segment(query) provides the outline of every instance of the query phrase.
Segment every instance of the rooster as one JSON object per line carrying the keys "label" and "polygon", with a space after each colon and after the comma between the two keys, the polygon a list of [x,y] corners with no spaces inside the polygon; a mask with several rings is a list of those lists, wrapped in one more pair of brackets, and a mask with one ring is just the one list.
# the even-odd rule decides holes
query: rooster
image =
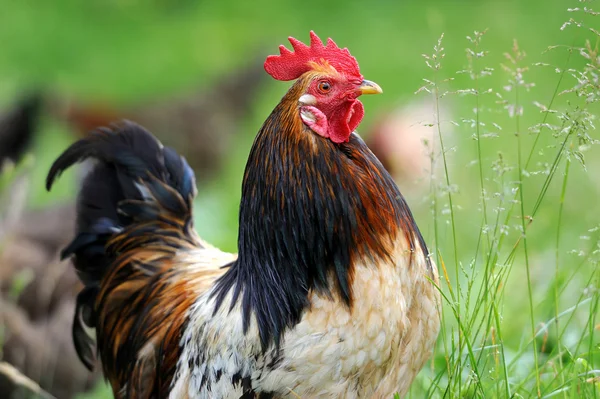
{"label": "rooster", "polygon": [[388,173],[355,132],[365,113],[359,95],[382,93],[380,86],[362,77],[356,59],[329,39],[325,44],[311,31],[310,46],[289,37],[294,52],[280,45],[280,54],[267,57],[264,68],[276,80],[295,82],[261,127],[251,149],[242,184],[237,255],[220,251],[197,236],[192,224],[192,204],[196,191],[193,170],[173,149],[161,145],[147,130],[132,122],[99,129],[72,145],[56,160],[48,174],[47,187],[69,166],[90,157],[98,160],[79,193],[77,236],[62,254],[74,257],[74,265],[85,287],[78,296],[72,335],[81,361],[91,368],[98,351],[104,371],[116,398],[390,398],[395,392],[403,396],[432,351],[440,327],[437,271],[406,202]]}

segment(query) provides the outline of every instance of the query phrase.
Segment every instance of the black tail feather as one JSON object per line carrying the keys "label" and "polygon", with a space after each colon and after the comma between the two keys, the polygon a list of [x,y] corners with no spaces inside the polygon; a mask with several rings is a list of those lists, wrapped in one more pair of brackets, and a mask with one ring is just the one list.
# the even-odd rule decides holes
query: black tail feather
{"label": "black tail feather", "polygon": [[[85,179],[79,194],[77,209],[77,236],[62,252],[63,257],[74,255],[74,265],[81,280],[86,287],[78,296],[73,328],[73,337],[79,357],[88,368],[92,367],[95,357],[91,343],[95,341],[88,332],[95,327],[94,306],[101,282],[118,253],[113,253],[107,244],[115,235],[127,229],[129,237],[157,227],[141,225],[142,222],[155,221],[165,222],[183,229],[191,228],[191,203],[196,191],[193,172],[185,160],[173,150],[165,147],[147,131],[137,124],[127,121],[112,128],[101,128],[93,132],[87,137],[73,144],[54,162],[47,177],[46,186],[48,191],[57,177],[69,167],[88,158],[93,158],[98,162]],[[133,224],[138,224],[134,230],[129,228]]]}
{"label": "black tail feather", "polygon": [[98,292],[98,286],[89,286],[80,292],[77,298],[72,329],[72,338],[77,351],[78,356],[83,364],[92,372],[96,361],[95,348],[95,336],[89,331],[95,327],[94,318],[94,313],[93,304]]}

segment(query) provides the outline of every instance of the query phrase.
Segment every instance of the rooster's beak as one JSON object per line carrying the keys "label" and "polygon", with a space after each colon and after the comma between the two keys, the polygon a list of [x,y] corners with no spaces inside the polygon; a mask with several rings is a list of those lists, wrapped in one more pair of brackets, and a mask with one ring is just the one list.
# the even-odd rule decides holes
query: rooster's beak
{"label": "rooster's beak", "polygon": [[367,80],[363,80],[360,86],[358,87],[358,91],[362,94],[379,94],[383,92],[380,86],[374,82]]}

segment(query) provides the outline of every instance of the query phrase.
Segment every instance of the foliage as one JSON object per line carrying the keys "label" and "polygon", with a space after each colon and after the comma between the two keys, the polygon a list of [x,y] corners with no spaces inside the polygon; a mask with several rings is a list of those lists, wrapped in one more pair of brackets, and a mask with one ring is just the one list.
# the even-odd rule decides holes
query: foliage
{"label": "foliage", "polygon": [[[434,230],[434,253],[443,276],[442,290],[444,297],[443,330],[437,354],[419,387],[413,389],[414,397],[422,397],[425,388],[428,397],[555,397],[572,398],[600,396],[600,351],[598,325],[600,290],[600,239],[597,215],[578,231],[580,243],[566,239],[566,233],[580,228],[564,215],[566,201],[577,201],[572,195],[573,168],[586,169],[586,156],[599,142],[595,126],[600,90],[597,20],[585,17],[598,15],[587,1],[582,6],[568,10],[574,14],[561,28],[578,29],[573,45],[549,47],[548,51],[560,51],[565,61],[560,66],[530,61],[516,40],[499,68],[489,67],[483,31],[467,37],[467,69],[457,72],[468,76],[471,86],[452,90],[453,77],[441,67],[446,55],[441,36],[432,54],[423,56],[432,75],[418,91],[430,93],[436,100],[434,120],[430,125],[438,131],[439,153],[431,146],[431,205]],[[470,178],[478,183],[465,187],[454,182],[447,155],[451,151],[444,144],[444,122],[439,120],[440,101],[468,102],[474,113],[456,123],[464,137],[457,139],[457,146],[473,139],[475,157]],[[535,68],[551,68],[556,74],[553,95],[544,102],[531,100],[529,95],[535,86]],[[490,84],[489,77],[502,72],[506,82],[501,85]],[[475,247],[458,246],[469,235],[477,241]],[[499,140],[512,141],[511,147],[499,151]],[[467,217],[475,217],[479,221],[465,228],[463,223]],[[443,163],[442,173],[437,173],[436,162]],[[548,242],[554,236],[553,254]],[[576,65],[575,57],[581,57],[583,62]],[[525,118],[526,113],[534,113],[534,118]],[[573,244],[577,249],[567,250]]]}

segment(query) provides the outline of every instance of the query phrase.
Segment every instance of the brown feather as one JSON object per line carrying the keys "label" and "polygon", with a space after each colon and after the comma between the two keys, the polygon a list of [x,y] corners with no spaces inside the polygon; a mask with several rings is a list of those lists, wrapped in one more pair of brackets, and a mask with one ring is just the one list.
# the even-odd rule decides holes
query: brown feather
{"label": "brown feather", "polygon": [[[140,247],[124,253],[118,258],[102,285],[95,305],[99,316],[99,349],[103,356],[104,373],[114,387],[127,387],[127,397],[133,398],[166,397],[179,359],[181,335],[187,318],[187,313],[199,293],[207,289],[213,281],[226,271],[219,262],[211,269],[198,269],[188,260],[176,254],[172,247],[190,247],[190,242],[177,238],[171,245]],[[122,234],[115,237],[109,244],[118,249],[124,241],[131,241],[132,237]],[[127,361],[134,365],[131,370],[121,362]],[[147,272],[154,268],[154,273]]]}

